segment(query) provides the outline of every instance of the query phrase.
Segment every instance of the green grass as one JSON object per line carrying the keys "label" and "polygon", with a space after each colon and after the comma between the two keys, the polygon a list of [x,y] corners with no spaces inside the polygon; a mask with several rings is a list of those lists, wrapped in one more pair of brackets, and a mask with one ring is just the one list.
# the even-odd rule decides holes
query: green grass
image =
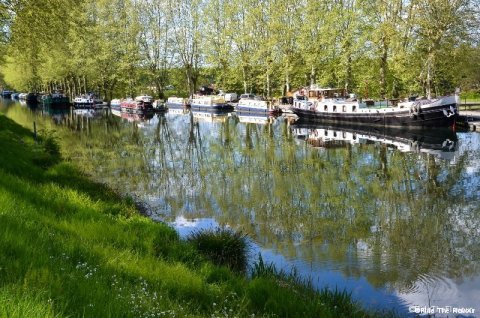
{"label": "green grass", "polygon": [[272,317],[367,317],[376,315],[362,310],[344,293],[315,292],[308,286],[268,272],[257,274],[251,279],[222,266],[213,264],[209,255],[205,256],[193,242],[181,240],[173,229],[162,223],[156,223],[140,215],[132,200],[120,197],[106,186],[92,182],[74,166],[61,160],[54,136],[46,131],[41,132],[36,142],[31,131],[0,115],[0,225],[0,317],[195,317],[218,316],[245,317],[250,315]]}

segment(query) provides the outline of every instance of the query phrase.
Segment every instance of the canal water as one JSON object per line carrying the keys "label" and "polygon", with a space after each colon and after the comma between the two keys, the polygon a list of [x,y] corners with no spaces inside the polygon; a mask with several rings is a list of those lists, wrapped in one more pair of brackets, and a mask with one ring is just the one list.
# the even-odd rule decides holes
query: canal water
{"label": "canal water", "polygon": [[0,100],[0,112],[30,128],[35,121],[38,130],[54,130],[65,149],[64,158],[75,162],[98,181],[106,183],[122,193],[134,196],[146,205],[152,218],[170,223],[185,237],[193,230],[226,226],[247,233],[252,241],[251,260],[255,261],[259,256],[287,271],[294,270],[318,288],[345,289],[358,301],[368,308],[397,310],[401,314],[423,310],[433,310],[437,317],[448,316],[441,312],[465,309],[476,312],[464,316],[479,316],[480,309],[480,134],[445,130],[412,131],[364,129],[290,123],[285,117],[271,118],[248,116],[232,113],[215,114],[173,109],[165,113],[146,116],[104,110],[76,112],[69,110],[64,112],[30,107],[17,102]]}

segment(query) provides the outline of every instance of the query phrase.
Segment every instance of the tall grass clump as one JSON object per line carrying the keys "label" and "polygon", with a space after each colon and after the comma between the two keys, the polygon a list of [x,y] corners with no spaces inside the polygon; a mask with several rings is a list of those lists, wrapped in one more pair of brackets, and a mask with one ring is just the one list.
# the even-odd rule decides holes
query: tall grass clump
{"label": "tall grass clump", "polygon": [[235,231],[224,227],[220,228],[194,231],[186,240],[193,245],[199,252],[205,256],[215,264],[219,266],[225,266],[236,272],[242,273],[246,271],[247,267],[249,247],[247,236],[243,233],[239,231]]}

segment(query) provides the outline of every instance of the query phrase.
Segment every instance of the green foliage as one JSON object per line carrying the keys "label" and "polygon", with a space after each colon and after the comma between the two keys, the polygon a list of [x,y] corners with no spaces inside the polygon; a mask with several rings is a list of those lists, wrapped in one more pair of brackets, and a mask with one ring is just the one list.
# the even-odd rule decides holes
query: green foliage
{"label": "green foliage", "polygon": [[249,249],[247,236],[241,232],[237,232],[227,228],[218,228],[216,229],[211,229],[195,231],[187,238],[187,241],[194,245],[197,250],[211,260],[216,265],[229,267],[232,271],[243,272],[246,270],[248,253],[248,249]]}
{"label": "green foliage", "polygon": [[[6,83],[18,90],[51,90],[60,88],[72,96],[89,91],[100,93],[106,98],[133,96],[140,93],[148,93],[164,98],[172,94],[187,96],[204,84],[214,84],[220,89],[239,92],[253,92],[270,97],[280,95],[311,83],[343,87],[364,97],[397,96],[401,97],[412,94],[445,94],[460,86],[466,90],[479,87],[478,42],[473,36],[480,22],[472,9],[473,1],[413,1],[395,0],[385,1],[371,0],[360,2],[351,0],[338,2],[294,1],[209,0],[201,5],[191,1],[176,3],[164,0],[151,2],[124,0],[58,0],[39,3],[32,0],[13,1],[0,15],[0,21],[9,32],[0,36],[0,54],[1,72]],[[176,86],[177,92],[166,91],[168,85]]]}

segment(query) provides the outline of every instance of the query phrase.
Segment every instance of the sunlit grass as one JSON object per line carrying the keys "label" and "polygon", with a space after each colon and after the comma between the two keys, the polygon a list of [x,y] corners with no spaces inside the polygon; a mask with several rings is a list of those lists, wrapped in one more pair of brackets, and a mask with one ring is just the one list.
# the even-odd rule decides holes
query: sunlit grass
{"label": "sunlit grass", "polygon": [[216,265],[208,260],[217,252],[229,259],[232,255],[222,252],[223,247],[235,252],[245,263],[246,251],[243,235],[232,232],[220,235],[223,239],[208,239],[208,254],[196,243],[181,240],[173,229],[161,223],[156,223],[140,215],[131,199],[121,197],[103,185],[91,182],[71,164],[62,162],[56,147],[48,143],[34,141],[31,133],[0,115],[0,148],[5,150],[0,159],[0,317],[197,317],[214,316],[241,317],[250,316],[329,317],[370,315],[351,302],[349,294],[318,293],[300,282],[284,279],[279,275],[255,274],[251,281],[245,275],[232,272],[223,261]]}

